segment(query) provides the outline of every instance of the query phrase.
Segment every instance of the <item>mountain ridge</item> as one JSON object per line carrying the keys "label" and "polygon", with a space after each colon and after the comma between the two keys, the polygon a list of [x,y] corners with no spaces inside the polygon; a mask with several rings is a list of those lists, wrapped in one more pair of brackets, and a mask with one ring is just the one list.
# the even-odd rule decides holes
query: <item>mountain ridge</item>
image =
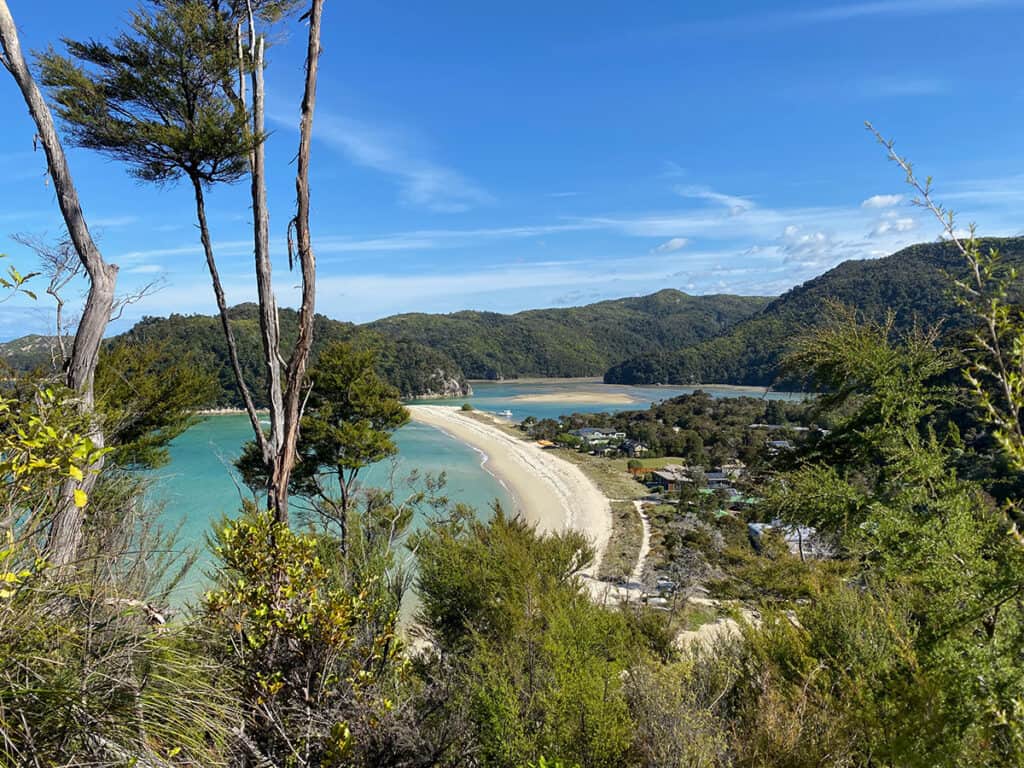
{"label": "mountain ridge", "polygon": [[[766,305],[761,311],[737,323],[719,336],[671,351],[638,355],[610,368],[604,375],[605,383],[630,384],[674,384],[711,383],[764,386],[789,382],[783,377],[780,364],[792,340],[818,323],[828,301],[838,301],[859,311],[866,319],[881,320],[892,309],[897,329],[904,329],[916,322],[925,325],[941,323],[948,334],[964,328],[968,320],[952,297],[952,284],[947,275],[966,276],[966,263],[954,244],[942,241],[915,244],[878,259],[849,260],[789,290]],[[980,239],[981,249],[998,248],[1006,264],[1024,266],[1024,237]]]}
{"label": "mountain ridge", "polygon": [[[580,307],[535,309],[509,315],[468,310],[442,315],[406,313],[359,325],[316,315],[314,357],[330,341],[345,341],[377,351],[379,372],[407,398],[460,397],[472,392],[467,379],[495,379],[528,376],[559,377],[601,376],[609,366],[640,350],[672,348],[713,336],[766,305],[769,297],[693,296],[666,288],[651,295],[607,300]],[[228,360],[219,320],[216,316],[171,314],[167,317],[145,317],[129,330],[108,340],[108,345],[141,341],[159,342],[193,356],[199,365],[216,373],[220,389],[214,407],[237,407],[241,402]],[[247,302],[229,309],[244,376],[255,396],[260,391],[263,372],[257,306]],[[21,369],[50,363],[49,347],[36,336],[30,346],[39,352],[33,362],[21,338],[0,344],[0,358],[17,357]],[[286,346],[298,330],[295,310],[280,310],[281,336]]]}

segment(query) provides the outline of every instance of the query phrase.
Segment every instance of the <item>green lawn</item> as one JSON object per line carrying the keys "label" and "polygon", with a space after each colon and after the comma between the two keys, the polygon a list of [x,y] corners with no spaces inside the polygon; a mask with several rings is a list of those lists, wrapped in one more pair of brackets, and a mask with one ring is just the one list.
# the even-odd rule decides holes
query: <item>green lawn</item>
{"label": "green lawn", "polygon": [[[635,461],[639,461],[643,467],[650,469],[659,469],[669,464],[673,464],[686,466],[688,462],[686,459],[679,457],[663,457],[659,458],[649,458],[635,459]],[[627,471],[629,459],[623,458],[608,459],[613,464],[622,471]]]}

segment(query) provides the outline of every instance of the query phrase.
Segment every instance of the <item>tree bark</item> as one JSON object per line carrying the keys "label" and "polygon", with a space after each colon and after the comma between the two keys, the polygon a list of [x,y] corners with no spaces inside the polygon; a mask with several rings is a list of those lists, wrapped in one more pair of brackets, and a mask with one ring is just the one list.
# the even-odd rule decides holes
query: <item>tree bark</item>
{"label": "tree bark", "polygon": [[313,0],[309,18],[309,31],[306,61],[306,74],[300,124],[300,138],[297,164],[296,187],[296,214],[293,220],[302,279],[302,296],[299,317],[298,337],[288,364],[285,394],[285,421],[281,448],[279,480],[277,487],[278,497],[274,508],[287,510],[289,477],[295,462],[302,412],[303,397],[302,391],[313,338],[316,290],[316,261],[312,247],[309,221],[310,213],[309,171],[313,122],[316,100],[323,0]]}
{"label": "tree bark", "polygon": [[263,453],[268,472],[268,502],[278,522],[287,522],[288,516],[287,506],[278,506],[282,495],[287,499],[287,488],[281,489],[281,467],[280,460],[285,418],[284,413],[279,326],[276,302],[272,288],[272,273],[269,240],[269,217],[267,203],[264,137],[265,131],[264,68],[264,39],[257,36],[250,16],[250,49],[254,58],[251,76],[253,96],[252,114],[253,132],[257,140],[252,155],[251,182],[254,234],[254,252],[261,333],[269,408],[270,434],[266,441]]}
{"label": "tree bark", "polygon": [[215,295],[222,327],[228,349],[230,362],[248,415],[255,434],[257,443],[263,453],[267,450],[266,441],[258,415],[248,387],[244,379],[239,360],[236,341],[230,323],[226,299],[215,260],[205,209],[205,200],[201,180],[196,177],[192,177],[195,198],[196,212],[203,248]]}
{"label": "tree bark", "polygon": [[[80,260],[88,273],[90,284],[85,306],[75,336],[66,372],[66,382],[79,396],[78,406],[85,413],[92,413],[94,404],[94,379],[100,346],[112,312],[118,267],[105,262],[89,231],[61,143],[55,129],[51,113],[31,73],[22,53],[15,25],[6,1],[0,0],[0,45],[3,51],[2,63],[17,83],[38,131],[38,137],[46,156],[58,203],[70,237]],[[83,482],[65,482],[60,503],[55,514],[47,545],[48,558],[54,565],[65,566],[76,558],[83,534],[84,509],[75,506],[73,493],[76,488],[89,492],[95,484],[97,474],[102,465],[101,460],[86,473]],[[94,419],[90,437],[98,449],[104,446],[104,434]]]}

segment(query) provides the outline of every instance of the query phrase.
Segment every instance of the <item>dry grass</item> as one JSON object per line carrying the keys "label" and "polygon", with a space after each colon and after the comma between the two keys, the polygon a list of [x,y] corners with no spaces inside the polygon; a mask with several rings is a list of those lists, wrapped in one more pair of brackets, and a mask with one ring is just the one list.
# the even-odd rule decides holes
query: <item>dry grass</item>
{"label": "dry grass", "polygon": [[642,524],[632,501],[648,495],[648,489],[634,479],[626,470],[625,461],[593,456],[565,449],[555,449],[557,455],[577,465],[598,487],[611,502],[612,514],[612,530],[599,573],[601,577],[613,579],[625,579],[630,576],[638,559],[642,537]]}
{"label": "dry grass", "polygon": [[612,530],[599,572],[599,577],[615,580],[625,580],[629,578],[636,564],[639,554],[642,538],[642,524],[632,501],[615,501],[611,503],[612,515]]}
{"label": "dry grass", "polygon": [[577,465],[601,490],[611,500],[633,500],[645,497],[649,492],[645,486],[633,479],[626,469],[625,461],[589,455],[566,449],[552,449],[560,457]]}

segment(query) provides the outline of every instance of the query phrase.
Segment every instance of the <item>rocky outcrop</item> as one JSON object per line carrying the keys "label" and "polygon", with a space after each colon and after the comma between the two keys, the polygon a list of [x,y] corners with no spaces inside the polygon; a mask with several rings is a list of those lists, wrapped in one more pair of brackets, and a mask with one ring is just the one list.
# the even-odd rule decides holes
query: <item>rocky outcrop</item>
{"label": "rocky outcrop", "polygon": [[411,399],[451,399],[471,396],[473,392],[472,388],[462,375],[439,368],[431,372],[425,382],[422,391],[407,394]]}

